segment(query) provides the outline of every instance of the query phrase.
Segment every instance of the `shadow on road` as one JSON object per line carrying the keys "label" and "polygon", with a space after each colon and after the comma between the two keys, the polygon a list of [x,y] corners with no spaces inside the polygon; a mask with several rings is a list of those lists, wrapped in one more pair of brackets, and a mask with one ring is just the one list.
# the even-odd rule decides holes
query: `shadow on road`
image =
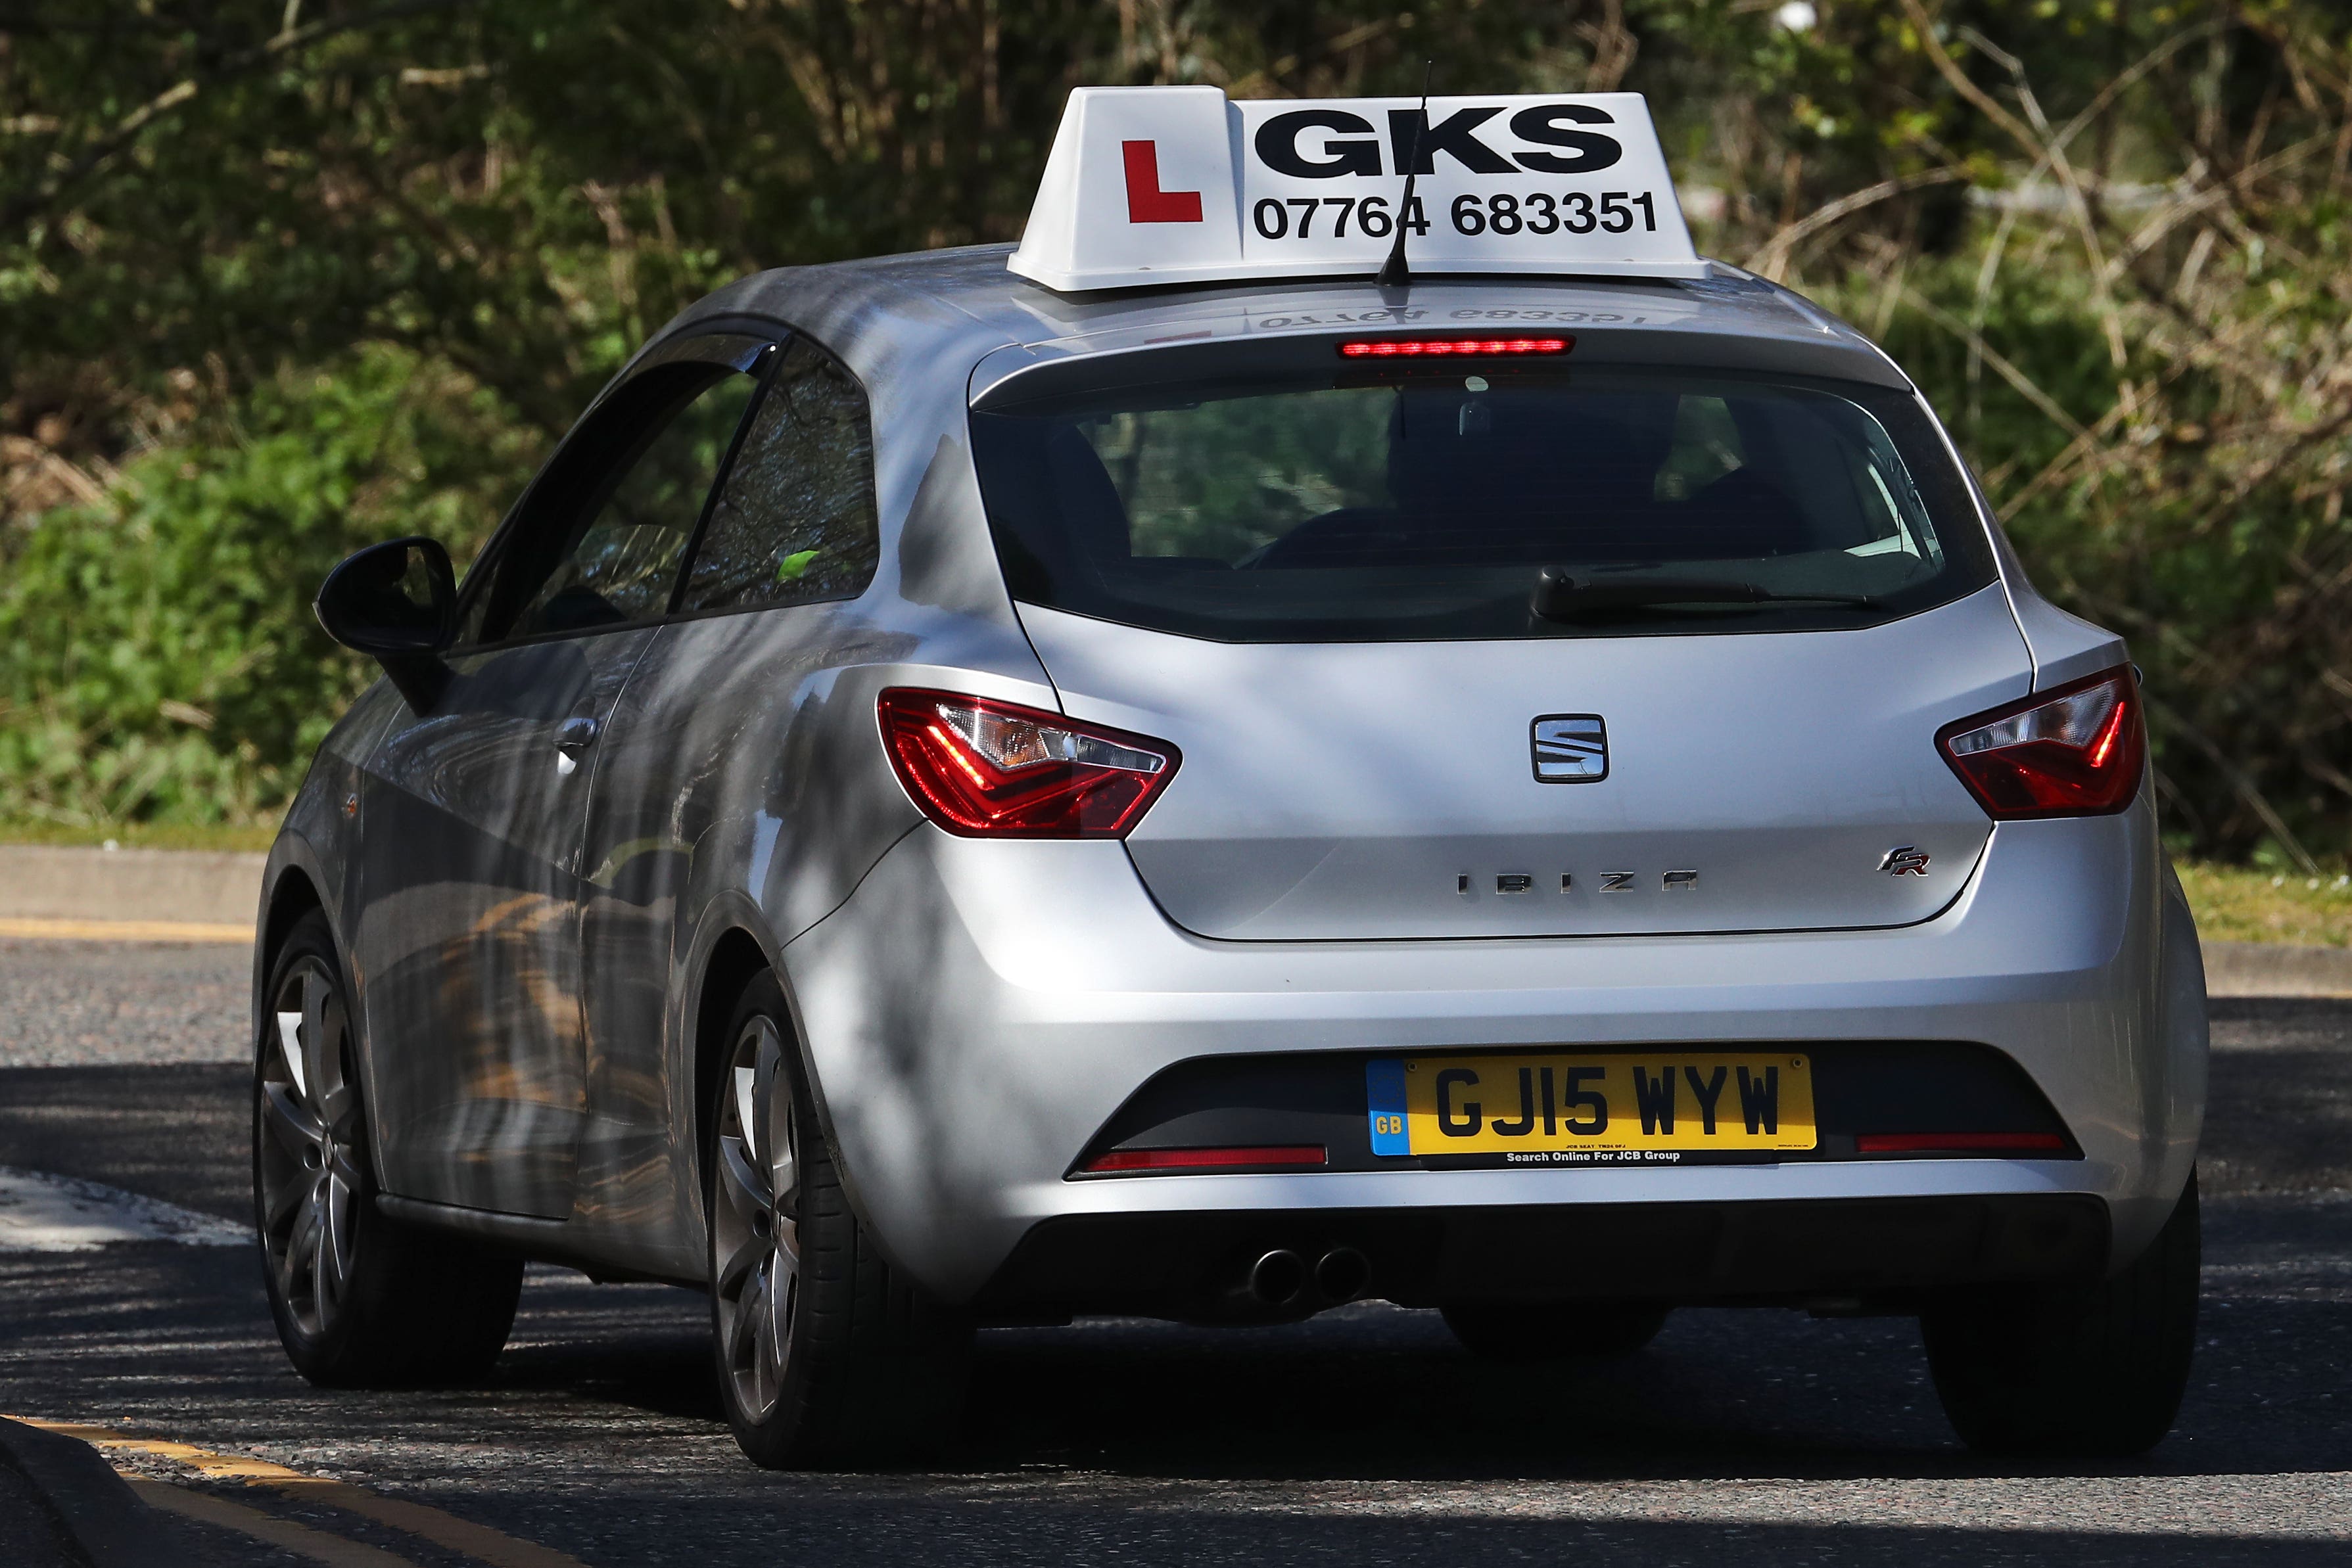
{"label": "shadow on road", "polygon": [[[2352,1303],[2251,1299],[2208,1300],[2196,1380],[2174,1437],[2142,1460],[2082,1462],[1985,1460],[1962,1450],[1944,1423],[1910,1320],[1812,1321],[1797,1312],[1717,1310],[1681,1312],[1649,1351],[1615,1362],[1504,1366],[1461,1352],[1434,1314],[1366,1303],[1288,1329],[1206,1330],[1130,1320],[1086,1321],[1065,1330],[991,1330],[982,1334],[964,1428],[940,1461],[952,1469],[1003,1473],[1037,1466],[1217,1481],[1935,1478],[2329,1473],[2352,1470],[2352,1402],[2335,1347],[2352,1343]],[[698,1298],[686,1292],[649,1291],[621,1314],[610,1291],[549,1281],[535,1295],[493,1385],[503,1391],[609,1402],[677,1419],[720,1423]]]}

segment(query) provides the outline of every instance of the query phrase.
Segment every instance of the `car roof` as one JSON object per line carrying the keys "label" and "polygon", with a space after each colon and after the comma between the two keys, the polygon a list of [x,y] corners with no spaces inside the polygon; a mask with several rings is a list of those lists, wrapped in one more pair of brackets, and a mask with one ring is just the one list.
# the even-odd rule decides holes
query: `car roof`
{"label": "car roof", "polygon": [[1282,279],[1060,293],[1008,271],[1012,246],[992,244],[772,270],[736,281],[681,313],[655,340],[748,314],[781,321],[806,333],[859,371],[917,362],[992,368],[973,381],[975,398],[995,379],[1042,359],[1139,350],[1168,342],[1355,330],[1427,331],[1559,328],[1577,336],[1579,360],[1738,365],[1871,382],[1909,390],[1911,383],[1863,334],[1788,289],[1718,262],[1699,280],[1535,277],[1418,277],[1406,290],[1381,289],[1370,278]]}

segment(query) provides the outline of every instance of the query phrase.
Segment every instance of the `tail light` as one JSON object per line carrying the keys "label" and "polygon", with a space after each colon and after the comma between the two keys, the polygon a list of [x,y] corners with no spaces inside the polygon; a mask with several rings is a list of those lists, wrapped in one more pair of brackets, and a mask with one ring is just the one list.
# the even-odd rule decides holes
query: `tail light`
{"label": "tail light", "polygon": [[1938,733],[1937,743],[1950,766],[1990,816],[1997,821],[2116,813],[2130,805],[2140,781],[2147,749],[2140,705],[2132,672],[2123,667],[1949,725]]}
{"label": "tail light", "polygon": [[1082,1166],[1081,1174],[1104,1175],[1164,1171],[1202,1171],[1295,1167],[1319,1167],[1327,1165],[1327,1151],[1324,1145],[1266,1145],[1113,1150]]}
{"label": "tail light", "polygon": [[877,709],[886,748],[898,778],[917,805],[936,823],[959,836],[1064,839],[1122,837],[1138,822],[1171,778],[1181,758],[1168,743],[1008,703],[940,691],[895,687],[881,694]]}

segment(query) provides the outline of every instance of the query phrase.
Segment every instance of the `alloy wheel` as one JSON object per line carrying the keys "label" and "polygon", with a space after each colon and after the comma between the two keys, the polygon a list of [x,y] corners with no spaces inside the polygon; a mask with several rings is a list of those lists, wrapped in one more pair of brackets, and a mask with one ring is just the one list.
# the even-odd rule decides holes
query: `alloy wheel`
{"label": "alloy wheel", "polygon": [[800,1298],[799,1176],[792,1092],[781,1035],[769,1019],[754,1017],[734,1042],[719,1117],[711,1229],[717,1328],[735,1401],[742,1415],[756,1423],[768,1417],[781,1396]]}
{"label": "alloy wheel", "polygon": [[327,1330],[341,1304],[353,1268],[353,1206],[362,1186],[357,1144],[362,1130],[351,1079],[348,1019],[338,983],[321,960],[306,956],[282,978],[261,1043],[257,1113],[263,1132],[257,1151],[261,1233],[271,1280],[302,1333],[315,1337]]}

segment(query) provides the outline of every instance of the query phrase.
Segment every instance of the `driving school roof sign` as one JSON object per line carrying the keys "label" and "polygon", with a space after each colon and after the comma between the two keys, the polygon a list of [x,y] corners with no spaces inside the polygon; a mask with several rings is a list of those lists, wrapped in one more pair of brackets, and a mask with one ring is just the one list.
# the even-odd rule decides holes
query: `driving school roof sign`
{"label": "driving school roof sign", "polygon": [[[1417,273],[1562,274],[1690,278],[1707,275],[1692,246],[1643,98],[1636,93],[1431,98],[1424,127],[1417,99],[1229,101],[1216,87],[1078,89],[1072,92],[1012,270],[1060,291],[1218,279],[1375,274],[1404,222],[1410,267]],[[1411,210],[1402,208],[1407,160],[1418,168]]]}

